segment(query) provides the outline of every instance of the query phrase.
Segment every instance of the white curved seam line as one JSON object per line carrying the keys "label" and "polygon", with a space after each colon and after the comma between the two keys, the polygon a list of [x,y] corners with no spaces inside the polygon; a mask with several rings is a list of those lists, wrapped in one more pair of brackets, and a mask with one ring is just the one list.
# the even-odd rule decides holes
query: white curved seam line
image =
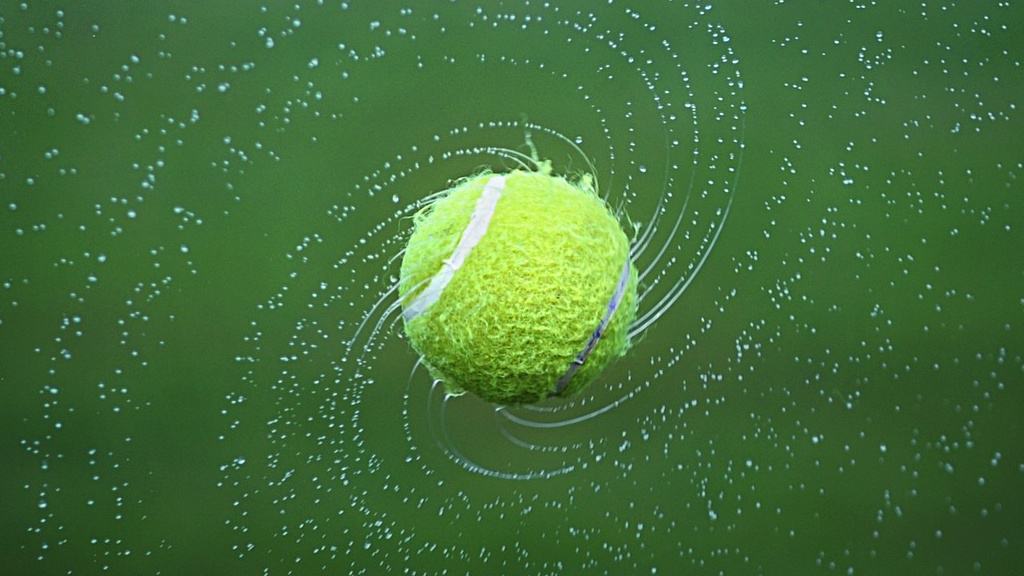
{"label": "white curved seam line", "polygon": [[469,222],[451,256],[443,262],[440,270],[434,275],[429,284],[403,311],[405,321],[410,321],[423,313],[438,300],[458,269],[462,267],[467,257],[487,232],[493,212],[505,186],[505,176],[497,175],[489,179],[476,203]]}

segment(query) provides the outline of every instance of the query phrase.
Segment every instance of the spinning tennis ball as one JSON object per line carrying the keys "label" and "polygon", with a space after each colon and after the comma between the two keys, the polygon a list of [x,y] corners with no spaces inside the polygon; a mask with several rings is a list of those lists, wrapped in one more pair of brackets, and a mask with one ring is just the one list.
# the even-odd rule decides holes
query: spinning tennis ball
{"label": "spinning tennis ball", "polygon": [[585,388],[613,360],[629,349],[629,326],[636,316],[637,274],[629,259],[629,242],[618,222],[586,179],[576,184],[552,175],[547,168],[539,172],[515,171],[505,174],[483,174],[463,180],[414,217],[414,229],[402,261],[399,286],[406,335],[433,377],[443,382],[450,393],[472,392],[486,401],[506,404],[531,403],[553,396],[569,396]]}

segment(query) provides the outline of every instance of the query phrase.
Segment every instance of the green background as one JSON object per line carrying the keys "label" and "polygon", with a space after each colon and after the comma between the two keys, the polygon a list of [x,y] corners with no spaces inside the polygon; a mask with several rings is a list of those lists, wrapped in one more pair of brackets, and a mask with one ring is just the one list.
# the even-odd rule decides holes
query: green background
{"label": "green background", "polygon": [[[6,2],[0,3],[0,381],[3,391],[0,557],[8,574],[832,574],[1012,574],[1024,559],[1024,260],[1023,11],[1018,2],[583,2]],[[500,411],[471,398],[442,399],[415,360],[388,305],[416,201],[479,168],[514,168],[511,150],[528,153],[527,133],[560,173],[580,173],[592,160],[601,189],[649,244],[636,258],[651,323],[628,355],[574,402]],[[529,427],[510,418],[565,424]]]}

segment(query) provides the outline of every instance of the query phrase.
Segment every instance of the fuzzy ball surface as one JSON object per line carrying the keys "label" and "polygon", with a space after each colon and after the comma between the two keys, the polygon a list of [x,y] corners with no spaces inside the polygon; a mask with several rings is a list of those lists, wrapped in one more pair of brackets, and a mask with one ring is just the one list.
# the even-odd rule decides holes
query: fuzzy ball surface
{"label": "fuzzy ball surface", "polygon": [[[574,183],[545,171],[516,171],[504,175],[482,174],[461,181],[418,214],[401,265],[399,288],[408,339],[434,378],[442,381],[450,393],[470,392],[487,401],[504,404],[533,403],[554,395],[569,396],[585,388],[613,360],[629,349],[628,329],[637,312],[637,275],[633,266],[624,266],[629,255],[629,241],[613,214],[586,182]],[[591,340],[617,291],[621,294],[595,346],[558,391],[559,382]],[[476,230],[476,243],[466,251],[466,229]],[[491,202],[485,229],[481,234],[481,211]],[[446,281],[438,293],[436,278],[448,267]],[[495,203],[494,194],[498,181],[502,184]],[[433,299],[422,295],[432,290]]]}

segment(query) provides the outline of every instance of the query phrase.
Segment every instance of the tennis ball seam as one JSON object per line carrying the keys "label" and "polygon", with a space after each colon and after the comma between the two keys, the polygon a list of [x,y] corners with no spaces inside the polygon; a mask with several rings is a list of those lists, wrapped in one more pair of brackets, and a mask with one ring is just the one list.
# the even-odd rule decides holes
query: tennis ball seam
{"label": "tennis ball seam", "polygon": [[458,244],[450,257],[442,261],[441,269],[431,278],[429,283],[403,311],[403,315],[406,321],[410,321],[426,311],[438,300],[456,272],[460,269],[489,228],[490,222],[505,185],[505,177],[498,175],[489,179],[476,203],[468,225],[463,231]]}

